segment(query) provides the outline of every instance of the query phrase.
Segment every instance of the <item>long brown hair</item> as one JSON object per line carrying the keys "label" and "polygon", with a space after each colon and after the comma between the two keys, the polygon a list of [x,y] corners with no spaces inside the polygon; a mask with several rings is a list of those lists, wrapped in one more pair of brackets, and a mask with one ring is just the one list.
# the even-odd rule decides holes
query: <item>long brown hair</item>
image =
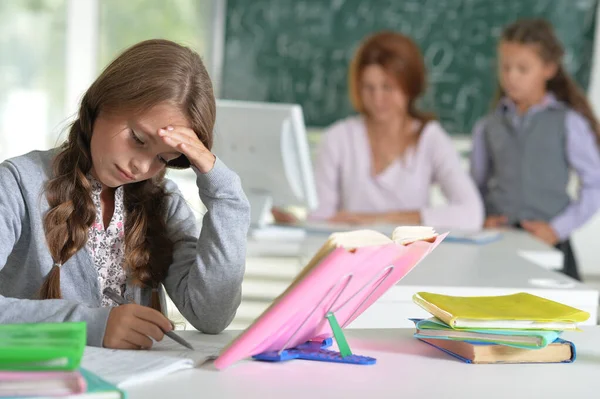
{"label": "long brown hair", "polygon": [[[600,128],[598,121],[586,96],[577,84],[568,74],[563,64],[564,49],[554,32],[551,24],[543,19],[523,19],[515,22],[504,29],[501,37],[502,41],[534,46],[539,55],[544,62],[555,64],[558,70],[552,79],[547,81],[546,89],[554,94],[557,99],[568,105],[587,119],[599,140],[600,140]],[[499,92],[495,104],[505,93],[499,84]]]}
{"label": "long brown hair", "polygon": [[372,65],[379,65],[391,76],[393,77],[408,99],[408,115],[420,121],[422,126],[434,118],[433,114],[426,113],[419,110],[416,105],[416,101],[426,88],[426,72],[423,57],[419,48],[413,40],[406,36],[392,31],[382,31],[369,37],[359,46],[351,63],[349,75],[349,94],[351,102],[357,112],[366,113],[360,93],[362,74],[366,67]]}
{"label": "long brown hair", "polygon": [[[100,112],[143,112],[158,104],[166,102],[178,107],[187,117],[193,130],[208,149],[212,147],[212,135],[215,118],[215,101],[209,76],[198,54],[188,48],[166,40],[148,40],[130,47],[112,62],[89,88],[82,99],[77,118],[70,127],[68,138],[53,161],[53,176],[46,185],[46,196],[50,208],[43,219],[47,242],[54,264],[41,287],[39,295],[43,300],[61,298],[60,281],[60,270],[70,258],[86,244],[89,229],[95,220],[96,211],[91,196],[91,185],[86,175],[92,168],[90,145],[94,123]],[[167,194],[164,187],[165,169],[150,180],[124,185],[124,206],[126,215],[125,232],[125,256],[124,267],[135,283],[153,288],[152,306],[159,309],[156,289],[165,276],[172,261],[173,243],[167,235],[166,222]],[[189,160],[183,155],[166,165],[175,168],[186,168],[190,166]]]}

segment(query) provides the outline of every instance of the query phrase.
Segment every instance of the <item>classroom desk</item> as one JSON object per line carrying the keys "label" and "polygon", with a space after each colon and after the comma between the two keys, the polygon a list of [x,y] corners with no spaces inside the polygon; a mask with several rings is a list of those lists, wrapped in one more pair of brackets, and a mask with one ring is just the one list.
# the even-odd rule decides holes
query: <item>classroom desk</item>
{"label": "classroom desk", "polygon": [[[522,231],[513,230],[504,232],[501,240],[484,245],[443,242],[407,276],[387,292],[364,313],[351,324],[349,328],[399,328],[410,327],[409,317],[424,317],[428,314],[412,302],[413,293],[420,291],[427,291],[451,295],[499,295],[525,291],[570,305],[589,312],[591,316],[585,324],[597,324],[599,291],[557,272],[551,271],[530,262],[517,254],[518,250],[545,251],[551,254],[558,251],[544,244]],[[247,270],[243,288],[243,301],[234,328],[243,328],[262,312],[276,296],[283,292],[300,269],[325,241],[326,235],[308,235],[300,242],[289,241],[281,244],[265,241],[249,240]],[[288,257],[283,256],[287,250]]]}
{"label": "classroom desk", "polygon": [[[152,382],[130,388],[128,392],[130,399],[196,398],[240,398],[251,399],[280,398],[291,399],[322,398],[461,398],[598,398],[598,373],[600,369],[600,326],[583,327],[583,332],[565,332],[563,338],[573,341],[577,348],[577,360],[571,364],[513,364],[479,365],[466,364],[412,337],[414,329],[347,330],[346,335],[354,353],[378,358],[376,365],[362,366],[296,360],[283,363],[269,363],[247,360],[241,361],[222,371],[217,371],[210,362],[198,368],[174,373]],[[191,342],[226,344],[237,332],[231,331],[215,336],[206,336],[196,332],[187,331],[180,334]]]}

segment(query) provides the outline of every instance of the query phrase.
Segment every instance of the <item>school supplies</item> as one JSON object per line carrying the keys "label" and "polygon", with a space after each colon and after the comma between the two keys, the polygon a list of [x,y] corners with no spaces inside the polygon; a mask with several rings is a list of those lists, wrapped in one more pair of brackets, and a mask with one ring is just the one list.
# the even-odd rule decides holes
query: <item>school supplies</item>
{"label": "school supplies", "polygon": [[556,330],[572,330],[577,329],[577,323],[586,321],[589,317],[589,313],[572,307],[527,293],[520,293],[502,296],[461,297],[422,292],[413,295],[413,301],[434,316],[453,328],[490,329],[533,329]]}
{"label": "school supplies", "polygon": [[448,242],[483,245],[491,243],[499,240],[502,238],[502,234],[498,231],[492,230],[482,230],[484,231],[468,232],[463,232],[453,231],[449,233],[445,241]]}
{"label": "school supplies", "polygon": [[85,393],[75,398],[80,399],[125,399],[127,395],[124,391],[120,389],[113,384],[108,382],[99,376],[84,368],[80,368],[80,373],[85,379],[87,386]]}
{"label": "school supplies", "polygon": [[[253,356],[259,360],[280,361],[296,358],[358,364],[373,364],[376,359],[353,354],[348,346],[345,354],[338,334],[385,292],[408,273],[444,239],[445,235],[439,235],[432,229],[398,228],[391,238],[372,230],[361,230],[331,234],[327,240],[292,283],[254,323],[228,345],[214,362],[216,369],[222,369],[241,359]],[[342,352],[335,352],[325,349],[331,342],[330,337],[335,337]],[[331,316],[335,315],[335,323]]]}
{"label": "school supplies", "polygon": [[358,248],[364,248],[382,246],[390,244],[398,244],[405,245],[419,240],[434,243],[438,236],[432,228],[427,227],[423,230],[412,229],[419,226],[408,226],[408,230],[405,226],[398,226],[392,233],[391,238],[380,232],[372,230],[357,230],[345,232],[339,232],[331,234],[326,241],[295,279],[292,284],[304,278],[309,272],[323,261],[330,254],[341,249],[345,249],[354,250]]}
{"label": "school supplies", "polygon": [[0,397],[54,396],[62,396],[85,393],[87,385],[86,381],[79,372],[16,372],[6,371],[0,373]]}
{"label": "school supplies", "polygon": [[499,344],[516,347],[534,349],[544,348],[557,339],[563,331],[541,330],[516,330],[506,329],[502,330],[484,329],[453,329],[438,319],[434,318],[428,319],[411,319],[415,324],[416,330],[415,337],[421,339],[441,339],[457,341],[483,342]]}
{"label": "school supplies", "polygon": [[62,397],[67,396],[74,399],[125,399],[125,393],[88,370],[82,368],[77,371],[67,372],[0,372],[0,398],[29,398],[33,399],[37,398]]}
{"label": "school supplies", "polygon": [[[112,300],[119,305],[126,304],[126,301],[112,289],[109,287],[104,289],[103,293]],[[164,332],[165,335],[183,346],[189,349],[193,350],[193,346],[179,336],[173,331]]]}
{"label": "school supplies", "polygon": [[0,324],[0,370],[17,371],[72,371],[78,368],[82,357],[86,342],[86,322],[64,322],[59,323]]}
{"label": "school supplies", "polygon": [[[167,340],[155,343],[151,350],[121,350],[91,347],[86,347],[81,366],[120,388],[125,388],[156,379],[180,370],[189,369],[199,366],[207,360],[216,356],[223,347],[207,343],[194,343],[195,351],[187,350],[174,341]],[[203,335],[198,333],[199,338]]]}
{"label": "school supplies", "polygon": [[559,338],[545,348],[533,350],[513,347],[491,343],[482,343],[463,341],[456,341],[436,339],[425,339],[421,338],[420,340],[441,350],[467,363],[479,364],[492,363],[570,363],[574,361],[576,357],[576,349],[574,343]]}
{"label": "school supplies", "polygon": [[397,243],[403,245],[408,245],[417,241],[423,241],[433,243],[436,239],[438,235],[433,228],[425,226],[400,226],[393,230],[392,236],[392,240]]}
{"label": "school supplies", "polygon": [[564,329],[577,329],[577,322],[585,321],[589,317],[587,313],[563,304],[525,293],[491,297],[456,297],[420,292],[413,296],[414,301],[436,317],[428,319],[410,319],[415,322],[416,330],[415,337],[449,354],[469,363],[542,363],[573,362],[575,358],[575,344],[558,338]]}
{"label": "school supplies", "polygon": [[[277,225],[279,227],[285,227],[290,228],[291,225],[295,228],[301,229],[310,234],[320,234],[327,236],[337,233],[357,231],[357,225],[348,223],[335,223],[323,221],[303,221],[298,223]],[[375,231],[391,237],[393,238],[394,233],[399,236],[400,234],[421,233],[427,234],[434,231],[433,228],[426,226],[399,226],[387,223],[375,223],[360,227],[362,230]]]}

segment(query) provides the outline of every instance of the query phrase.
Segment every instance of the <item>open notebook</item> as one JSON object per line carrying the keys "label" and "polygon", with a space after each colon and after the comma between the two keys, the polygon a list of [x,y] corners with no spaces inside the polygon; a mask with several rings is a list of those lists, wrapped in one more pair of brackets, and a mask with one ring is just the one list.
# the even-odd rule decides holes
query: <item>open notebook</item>
{"label": "open notebook", "polygon": [[148,381],[152,381],[158,378],[180,370],[193,368],[216,356],[222,348],[216,346],[194,342],[195,351],[182,349],[180,345],[174,341],[166,339],[160,342],[155,343],[151,350],[121,350],[92,347],[86,347],[81,365],[87,369],[120,388],[128,387]]}

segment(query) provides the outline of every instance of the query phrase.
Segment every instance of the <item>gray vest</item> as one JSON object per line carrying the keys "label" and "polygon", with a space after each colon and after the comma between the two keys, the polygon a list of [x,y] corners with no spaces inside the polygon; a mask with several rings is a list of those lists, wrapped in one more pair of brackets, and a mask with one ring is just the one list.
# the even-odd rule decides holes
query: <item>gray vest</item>
{"label": "gray vest", "polygon": [[571,202],[566,190],[569,178],[569,168],[566,156],[565,131],[565,121],[568,110],[565,106],[559,104],[534,113],[527,117],[521,126],[515,127],[507,115],[499,112],[488,117],[485,124],[484,137],[490,160],[490,178],[485,196],[486,215],[506,215],[511,224],[524,220],[539,220],[548,221],[560,213]]}

